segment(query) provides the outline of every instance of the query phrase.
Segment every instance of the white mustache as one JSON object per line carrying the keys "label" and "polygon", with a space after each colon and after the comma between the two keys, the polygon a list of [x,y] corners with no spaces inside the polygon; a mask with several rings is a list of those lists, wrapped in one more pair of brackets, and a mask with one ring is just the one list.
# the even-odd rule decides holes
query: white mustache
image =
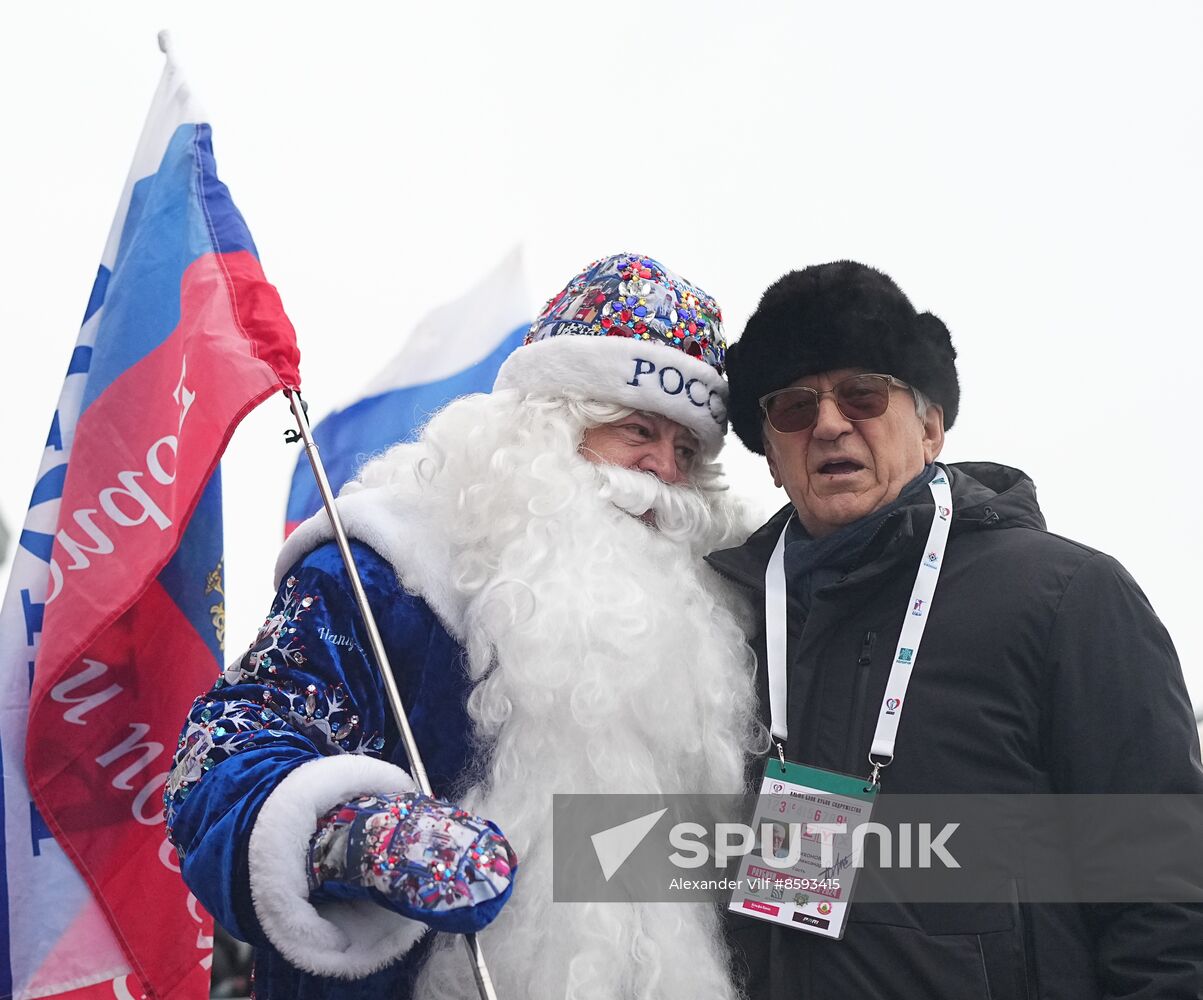
{"label": "white mustache", "polygon": [[[709,534],[714,522],[710,502],[697,487],[666,484],[652,473],[632,470],[610,464],[595,464],[594,469],[600,482],[599,495],[632,516],[648,521],[665,536],[675,541],[699,540]],[[648,514],[654,514],[654,521],[649,521]]]}

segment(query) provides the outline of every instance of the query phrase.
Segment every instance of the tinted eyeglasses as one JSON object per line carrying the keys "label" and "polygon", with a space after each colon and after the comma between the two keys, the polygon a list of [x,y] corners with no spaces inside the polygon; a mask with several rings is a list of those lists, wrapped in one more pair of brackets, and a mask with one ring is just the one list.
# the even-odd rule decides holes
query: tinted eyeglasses
{"label": "tinted eyeglasses", "polygon": [[841,380],[833,385],[831,389],[820,391],[809,387],[791,386],[767,394],[759,400],[760,407],[773,429],[780,433],[797,433],[808,429],[816,422],[822,397],[831,394],[840,413],[848,420],[859,421],[881,416],[888,407],[891,386],[909,389],[909,385],[887,374],[857,374]]}

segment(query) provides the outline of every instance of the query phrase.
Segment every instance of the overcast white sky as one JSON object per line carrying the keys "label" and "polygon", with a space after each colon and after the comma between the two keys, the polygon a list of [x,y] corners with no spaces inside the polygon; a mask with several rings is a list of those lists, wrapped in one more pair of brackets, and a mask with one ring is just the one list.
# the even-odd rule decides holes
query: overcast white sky
{"label": "overcast white sky", "polygon": [[[217,161],[299,333],[306,392],[316,416],[350,399],[426,311],[463,291],[518,241],[525,245],[532,310],[591,258],[626,249],[651,253],[719,298],[734,339],[767,284],[788,269],[849,256],[890,272],[917,305],[943,317],[961,355],[962,411],[943,458],[1003,461],[1033,476],[1051,529],[1113,553],[1135,574],[1176,641],[1195,703],[1203,701],[1203,641],[1196,623],[1203,536],[1196,511],[1199,470],[1203,192],[1203,7],[1193,1],[1149,4],[780,3],[508,4],[357,4],[122,2],[9,5],[0,21],[0,312],[3,450],[0,515],[18,533],[54,405],[129,161],[162,64],[154,35],[165,26],[213,125]],[[263,405],[238,431],[225,463],[229,649],[249,641],[270,600],[270,577],[294,451],[281,442],[289,411],[282,398]],[[760,460],[731,453],[733,482],[766,510],[779,504]]]}

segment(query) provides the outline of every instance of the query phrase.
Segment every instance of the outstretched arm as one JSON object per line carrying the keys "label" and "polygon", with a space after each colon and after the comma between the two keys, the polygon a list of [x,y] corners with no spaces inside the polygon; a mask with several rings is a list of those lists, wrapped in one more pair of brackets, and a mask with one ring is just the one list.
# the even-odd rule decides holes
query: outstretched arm
{"label": "outstretched arm", "polygon": [[[284,578],[269,615],[250,649],[220,675],[212,689],[195,702],[183,730],[166,793],[170,835],[179,852],[184,877],[203,904],[233,933],[256,944],[271,944],[294,965],[321,975],[361,976],[393,962],[426,931],[425,925],[379,906],[370,899],[310,898],[308,851],[320,817],[360,795],[394,795],[415,790],[407,772],[387,759],[401,760],[375,670],[341,562],[332,544],[311,552]],[[445,674],[459,665],[446,651],[456,648],[426,604],[402,589],[391,566],[366,546],[352,544],[370,602],[380,624],[404,701],[411,707],[424,691],[455,691]]]}

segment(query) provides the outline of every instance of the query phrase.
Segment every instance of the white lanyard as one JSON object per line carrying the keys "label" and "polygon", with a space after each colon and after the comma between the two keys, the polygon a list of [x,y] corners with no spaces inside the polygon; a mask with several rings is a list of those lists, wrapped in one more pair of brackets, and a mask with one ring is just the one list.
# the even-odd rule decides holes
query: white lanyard
{"label": "white lanyard", "polygon": [[[892,761],[897,730],[910,677],[915,665],[943,560],[952,519],[952,499],[946,471],[938,466],[938,472],[929,485],[935,505],[934,516],[907,609],[880,711],[869,757],[874,769],[874,780],[878,769]],[[787,520],[768,563],[765,574],[766,651],[772,735],[783,744],[788,734],[786,715],[787,663],[786,597],[787,593],[784,565]]]}

